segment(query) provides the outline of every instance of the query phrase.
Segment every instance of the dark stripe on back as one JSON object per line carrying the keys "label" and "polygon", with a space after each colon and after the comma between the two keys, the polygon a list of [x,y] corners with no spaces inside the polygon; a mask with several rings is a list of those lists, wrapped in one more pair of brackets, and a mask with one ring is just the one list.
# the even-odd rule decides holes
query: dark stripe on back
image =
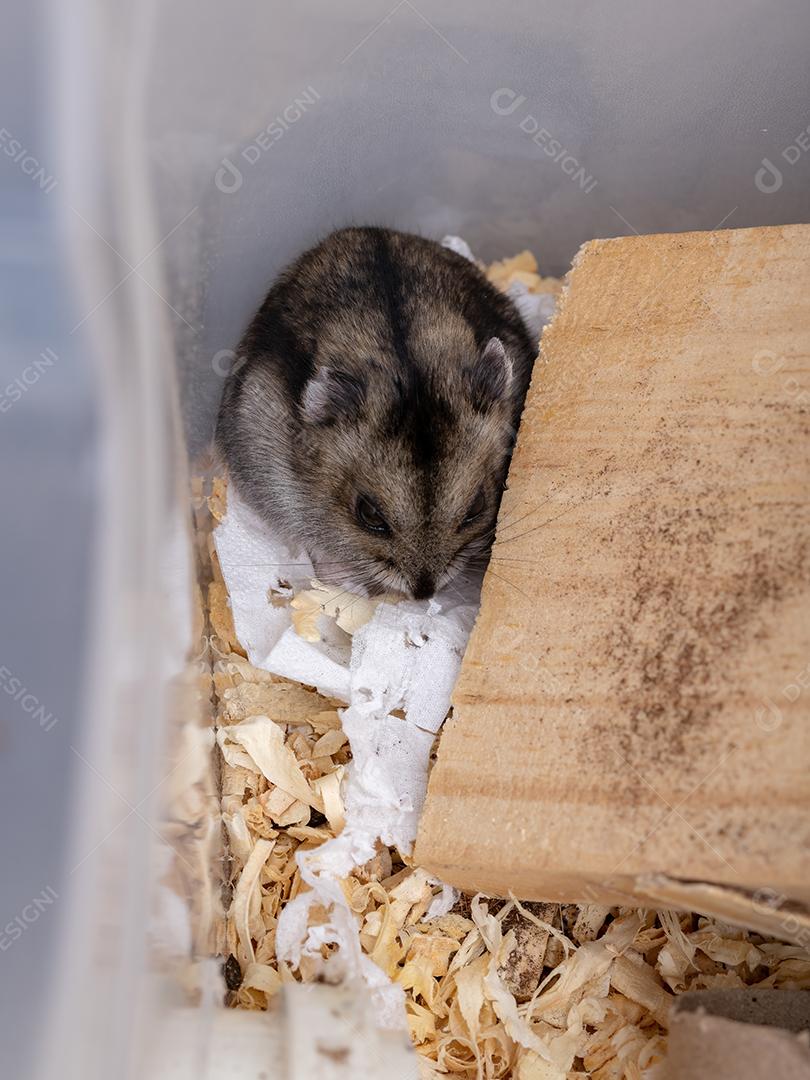
{"label": "dark stripe on back", "polygon": [[396,397],[390,419],[393,432],[409,440],[416,468],[428,473],[438,457],[442,434],[439,429],[452,419],[448,404],[434,395],[426,382],[425,375],[411,355],[408,347],[409,323],[404,308],[404,287],[402,269],[392,253],[389,238],[380,230],[374,236],[374,276],[380,301],[391,331],[393,349],[398,361],[399,371],[395,377]]}
{"label": "dark stripe on back", "polygon": [[392,334],[392,342],[399,365],[403,372],[407,371],[411,365],[407,346],[408,326],[403,307],[403,288],[400,270],[392,256],[388,238],[383,231],[375,231],[373,254],[373,276],[381,306],[386,315]]}

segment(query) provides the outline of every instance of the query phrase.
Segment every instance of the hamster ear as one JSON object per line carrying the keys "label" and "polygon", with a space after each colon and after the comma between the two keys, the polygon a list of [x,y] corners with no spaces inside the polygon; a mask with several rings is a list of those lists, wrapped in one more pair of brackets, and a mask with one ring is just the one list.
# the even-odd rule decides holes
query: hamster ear
{"label": "hamster ear", "polygon": [[474,363],[464,369],[465,382],[474,408],[480,412],[485,412],[493,405],[508,396],[513,374],[512,363],[500,339],[494,336],[487,343]]}
{"label": "hamster ear", "polygon": [[305,385],[302,397],[302,407],[304,418],[315,424],[328,425],[336,422],[341,419],[354,419],[360,411],[365,400],[366,387],[363,381],[344,372],[328,367],[322,367]]}

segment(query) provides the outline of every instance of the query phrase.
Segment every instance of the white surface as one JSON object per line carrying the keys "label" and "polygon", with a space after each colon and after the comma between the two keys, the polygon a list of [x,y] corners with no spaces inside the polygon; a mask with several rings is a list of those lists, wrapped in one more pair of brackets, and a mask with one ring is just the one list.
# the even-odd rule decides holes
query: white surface
{"label": "white surface", "polygon": [[253,665],[315,687],[325,695],[348,701],[350,691],[348,638],[343,646],[306,642],[294,632],[289,608],[272,606],[268,598],[271,591],[281,600],[309,587],[314,577],[314,571],[305,551],[292,549],[273,533],[240,497],[232,485],[229,490],[227,515],[214,532],[215,544],[230,599],[236,634]]}

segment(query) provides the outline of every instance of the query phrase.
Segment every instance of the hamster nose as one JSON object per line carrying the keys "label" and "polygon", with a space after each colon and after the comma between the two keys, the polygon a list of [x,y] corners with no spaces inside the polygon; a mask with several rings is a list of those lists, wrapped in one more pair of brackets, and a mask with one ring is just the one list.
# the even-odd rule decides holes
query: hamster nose
{"label": "hamster nose", "polygon": [[435,580],[431,574],[423,570],[418,575],[413,581],[412,586],[412,595],[415,600],[421,600],[431,598],[435,591]]}

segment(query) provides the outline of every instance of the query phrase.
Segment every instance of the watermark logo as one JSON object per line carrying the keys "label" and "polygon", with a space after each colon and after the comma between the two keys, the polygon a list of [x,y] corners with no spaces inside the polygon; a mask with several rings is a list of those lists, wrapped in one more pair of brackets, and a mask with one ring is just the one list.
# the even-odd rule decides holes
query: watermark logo
{"label": "watermark logo", "polygon": [[17,378],[0,390],[0,413],[8,412],[16,403],[20,401],[26,392],[39,381],[44,371],[53,366],[60,359],[53,349],[46,348],[32,363],[26,366]]}
{"label": "watermark logo", "polygon": [[752,896],[752,906],[757,913],[767,915],[780,908],[787,898],[784,894],[780,894],[774,889],[768,887],[764,887],[757,890]]}
{"label": "watermark logo", "polygon": [[20,939],[28,928],[38,920],[44,911],[48,908],[59,898],[58,893],[48,885],[39,895],[35,897],[23,908],[21,912],[5,925],[0,933],[0,951],[6,952],[16,941]]}
{"label": "watermark logo", "polygon": [[525,95],[520,95],[515,91],[509,88],[500,88],[493,93],[490,100],[491,106],[493,110],[497,115],[504,116],[512,115],[519,107],[525,103],[527,99]]}
{"label": "watermark logo", "polygon": [[510,88],[502,87],[493,92],[490,98],[490,106],[495,114],[502,117],[510,117],[522,112],[518,127],[532,142],[557,164],[563,172],[579,185],[580,189],[590,194],[597,185],[596,179],[586,171],[578,159],[529,112],[522,110],[528,98]]}
{"label": "watermark logo", "polygon": [[799,920],[790,910],[782,910],[788,902],[788,896],[769,887],[762,887],[752,895],[751,902],[753,910],[759,915],[771,917],[778,915],[778,924],[784,934],[789,937],[803,948],[810,946],[810,930],[804,922]]}
{"label": "watermark logo", "polygon": [[49,193],[55,188],[57,181],[51,174],[47,173],[44,167],[36,157],[28,151],[24,144],[3,126],[0,130],[0,150],[3,154],[11,159],[19,166],[20,170],[39,186],[42,191]]}
{"label": "watermark logo", "polygon": [[229,158],[225,157],[215,175],[215,184],[218,189],[225,194],[233,193],[239,190],[243,183],[243,176],[240,170],[233,163]]}
{"label": "watermark logo", "polygon": [[[784,184],[784,175],[781,168],[766,157],[762,159],[761,164],[754,177],[754,184],[762,194],[771,194],[779,191]],[[810,150],[810,124],[801,131],[792,142],[781,151],[780,158],[790,167],[795,166],[802,156]]]}
{"label": "watermark logo", "polygon": [[227,157],[223,157],[214,177],[214,184],[224,194],[236,193],[244,183],[244,170],[247,166],[252,166],[284,136],[320,99],[320,94],[314,87],[309,86],[289,104],[239,152],[239,164]]}
{"label": "watermark logo", "polygon": [[36,696],[5,666],[0,666],[0,688],[17,702],[24,712],[36,719],[42,729],[49,732],[58,723],[58,718],[44,707]]}
{"label": "watermark logo", "polygon": [[[781,726],[784,720],[782,709],[770,698],[763,698],[761,707],[755,711],[755,719],[756,725],[766,732],[773,732]],[[810,690],[810,662],[796,674],[793,679],[781,688],[779,695],[788,704],[794,704],[805,691]]]}
{"label": "watermark logo", "polygon": [[[769,350],[759,350],[752,359],[752,370],[758,375],[764,377],[771,377],[780,373],[784,368],[787,362],[786,358]],[[790,375],[782,379],[782,390],[785,396],[795,405],[803,407],[810,405],[810,390],[802,386],[796,377]]]}
{"label": "watermark logo", "polygon": [[779,728],[783,722],[783,714],[781,710],[770,698],[764,699],[764,704],[755,712],[755,723],[759,728],[767,733],[773,732]]}
{"label": "watermark logo", "polygon": [[783,184],[783,175],[781,171],[768,157],[762,159],[761,166],[757,171],[754,178],[754,182],[759,191],[765,194],[769,194],[774,193],[780,190]]}
{"label": "watermark logo", "polygon": [[246,363],[248,358],[245,356],[239,356],[233,349],[221,349],[214,354],[211,361],[211,365],[215,373],[222,378],[227,378],[233,375]]}
{"label": "watermark logo", "polygon": [[769,350],[761,350],[755,354],[752,363],[752,369],[758,375],[767,377],[776,373],[781,370],[785,363],[785,358],[776,354]]}

